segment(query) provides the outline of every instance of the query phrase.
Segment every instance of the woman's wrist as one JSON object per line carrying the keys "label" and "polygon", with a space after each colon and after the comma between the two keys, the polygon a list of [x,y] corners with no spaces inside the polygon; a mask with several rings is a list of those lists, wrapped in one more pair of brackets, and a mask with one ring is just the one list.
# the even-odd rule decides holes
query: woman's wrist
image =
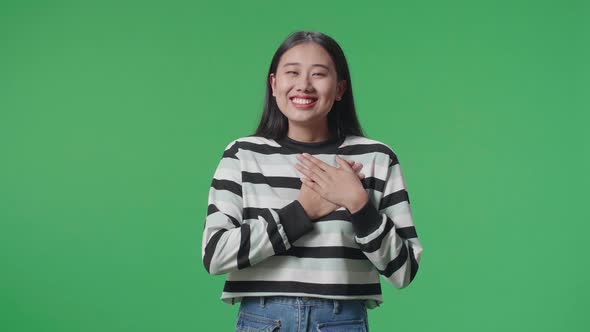
{"label": "woman's wrist", "polygon": [[312,212],[308,204],[304,199],[298,198],[297,200],[303,209],[303,210],[309,219],[313,220],[317,218]]}
{"label": "woman's wrist", "polygon": [[349,213],[353,214],[359,211],[367,204],[368,200],[368,195],[364,189],[361,194],[360,192],[359,194],[354,200],[349,203],[346,207],[349,212]]}

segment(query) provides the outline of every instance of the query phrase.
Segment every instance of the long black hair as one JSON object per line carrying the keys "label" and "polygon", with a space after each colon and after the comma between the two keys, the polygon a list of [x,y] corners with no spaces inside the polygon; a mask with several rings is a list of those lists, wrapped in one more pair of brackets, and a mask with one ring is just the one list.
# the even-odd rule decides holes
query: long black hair
{"label": "long black hair", "polygon": [[272,59],[269,70],[266,76],[266,93],[264,101],[263,112],[257,129],[254,135],[274,139],[280,139],[286,136],[288,129],[288,119],[279,109],[273,95],[269,77],[272,72],[276,75],[276,70],[281,57],[289,49],[299,44],[307,42],[313,42],[323,47],[330,55],[336,67],[337,77],[337,81],[346,80],[347,84],[345,91],[340,101],[335,101],[327,117],[329,130],[340,138],[350,135],[364,136],[362,129],[356,115],[353,96],[352,85],[348,65],[342,49],[334,39],[320,32],[306,31],[296,31],[288,36],[278,48],[275,53]]}

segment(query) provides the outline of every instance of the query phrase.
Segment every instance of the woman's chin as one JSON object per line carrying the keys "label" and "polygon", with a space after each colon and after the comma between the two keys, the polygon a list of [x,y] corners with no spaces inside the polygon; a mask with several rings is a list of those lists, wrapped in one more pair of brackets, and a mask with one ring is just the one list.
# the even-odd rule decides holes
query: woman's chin
{"label": "woman's chin", "polygon": [[290,109],[288,114],[287,116],[290,120],[297,121],[307,121],[320,120],[324,117],[327,116],[328,112],[324,114],[316,109],[308,109],[310,110],[302,109]]}

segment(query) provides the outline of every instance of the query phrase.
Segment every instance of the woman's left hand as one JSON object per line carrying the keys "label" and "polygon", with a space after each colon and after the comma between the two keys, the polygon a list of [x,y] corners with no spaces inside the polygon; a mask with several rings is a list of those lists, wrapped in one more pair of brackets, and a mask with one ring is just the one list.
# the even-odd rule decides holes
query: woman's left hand
{"label": "woman's left hand", "polygon": [[333,167],[318,159],[306,153],[295,156],[304,166],[296,164],[295,168],[306,176],[302,179],[302,183],[310,188],[326,199],[335,204],[345,207],[351,213],[355,213],[365,205],[368,200],[368,195],[363,186],[356,173],[346,161],[337,156],[336,159],[339,167]]}

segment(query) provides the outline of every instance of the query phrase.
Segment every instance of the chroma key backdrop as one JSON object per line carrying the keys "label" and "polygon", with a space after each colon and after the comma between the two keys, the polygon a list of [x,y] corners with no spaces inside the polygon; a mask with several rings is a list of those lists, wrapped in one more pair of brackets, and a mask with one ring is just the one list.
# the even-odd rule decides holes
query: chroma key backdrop
{"label": "chroma key backdrop", "polygon": [[0,330],[14,332],[235,331],[238,308],[220,301],[225,277],[208,275],[201,258],[201,242],[212,175],[228,142],[253,133],[262,111],[266,76],[273,53],[285,37],[297,30],[322,31],[340,43],[349,62],[358,116],[367,136],[392,146],[404,170],[415,226],[424,249],[417,276],[407,288],[397,289],[382,278],[383,305],[368,312],[371,331],[586,331],[590,325],[590,294],[587,238],[590,231],[589,184],[590,8],[589,1],[464,1],[207,1],[38,1],[2,0],[0,10]]}

